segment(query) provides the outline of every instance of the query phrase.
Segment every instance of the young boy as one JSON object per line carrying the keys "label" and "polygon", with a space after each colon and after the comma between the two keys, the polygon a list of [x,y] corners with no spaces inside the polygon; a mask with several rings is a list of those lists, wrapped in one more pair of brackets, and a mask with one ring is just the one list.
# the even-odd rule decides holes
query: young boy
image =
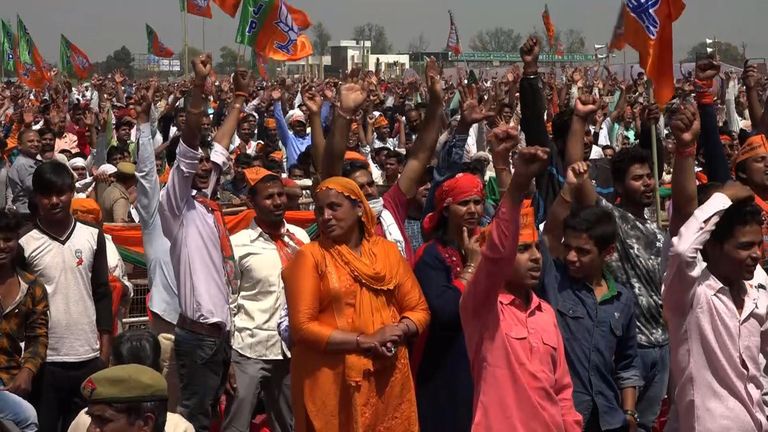
{"label": "young boy", "polygon": [[31,398],[39,416],[41,432],[65,429],[85,404],[79,390],[80,384],[90,375],[108,365],[113,327],[112,294],[108,280],[109,275],[105,236],[99,229],[77,222],[70,213],[71,202],[75,192],[75,181],[68,166],[57,161],[50,161],[42,164],[35,170],[32,181],[33,189],[32,199],[36,209],[36,221],[33,229],[21,238],[20,243],[28,270],[44,284],[47,291],[50,307],[49,341],[46,360],[37,375]]}
{"label": "young boy", "polygon": [[634,295],[630,290],[615,281],[605,270],[606,260],[615,250],[617,231],[616,221],[608,209],[594,206],[571,210],[572,196],[584,181],[589,181],[589,163],[579,162],[568,168],[565,185],[550,210],[544,232],[546,247],[542,247],[543,265],[543,277],[539,293],[557,312],[558,323],[565,343],[566,357],[574,386],[574,404],[584,419],[586,432],[637,430],[637,415],[635,408],[637,387],[643,384],[637,365],[637,337],[634,313]]}
{"label": "young boy", "polygon": [[[539,299],[532,290],[538,286],[542,268],[541,256],[538,249],[533,210],[529,205],[521,212],[524,194],[529,190],[532,179],[547,165],[548,151],[540,147],[528,147],[519,149],[515,164],[516,169],[508,190],[490,227],[480,264],[462,296],[460,310],[472,374],[475,383],[473,431],[529,431],[578,432],[582,431],[582,418],[575,409],[572,396],[573,388],[566,361],[563,343],[552,307]],[[480,247],[478,238],[464,239],[468,247]]]}
{"label": "young boy", "polygon": [[664,317],[669,327],[671,359],[670,397],[673,405],[666,431],[720,431],[767,430],[766,409],[761,398],[764,387],[762,380],[762,359],[767,356],[765,326],[768,314],[768,296],[764,286],[750,284],[761,258],[762,237],[761,228],[763,222],[761,211],[754,203],[755,196],[750,187],[731,181],[694,212],[673,240],[662,291]]}

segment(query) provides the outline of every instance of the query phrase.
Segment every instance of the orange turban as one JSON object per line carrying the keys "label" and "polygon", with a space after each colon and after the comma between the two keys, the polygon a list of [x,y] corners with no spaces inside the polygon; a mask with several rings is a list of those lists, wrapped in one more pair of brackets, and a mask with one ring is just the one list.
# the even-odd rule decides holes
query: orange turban
{"label": "orange turban", "polygon": [[102,220],[102,214],[101,209],[97,202],[89,198],[74,198],[71,202],[71,213],[75,219],[81,222],[94,225],[100,224]]}
{"label": "orange turban", "polygon": [[446,181],[439,186],[435,194],[435,209],[424,218],[423,223],[424,232],[428,233],[432,232],[438,225],[443,209],[451,205],[473,197],[484,197],[483,184],[477,176],[467,173],[461,173]]}
{"label": "orange turban", "polygon": [[387,127],[389,126],[389,124],[385,117],[382,114],[375,119],[374,124],[373,123],[374,128]]}
{"label": "orange turban", "polygon": [[538,233],[535,220],[534,208],[530,199],[525,199],[521,206],[520,219],[519,244],[532,244],[536,242],[538,238]]}
{"label": "orange turban", "polygon": [[261,167],[252,167],[247,169],[243,170],[247,184],[251,187],[255,185],[266,177],[271,176],[278,178],[274,173],[268,170]]}
{"label": "orange turban", "polygon": [[351,151],[346,151],[344,155],[344,160],[346,161],[350,161],[355,160],[364,162],[368,163],[368,161],[365,156],[357,152]]}
{"label": "orange turban", "polygon": [[270,154],[269,157],[270,158],[279,162],[282,162],[284,157],[284,153],[285,152],[277,150],[279,151],[275,151]]}
{"label": "orange turban", "polygon": [[264,121],[264,126],[269,129],[275,129],[277,128],[277,124],[275,119],[273,118],[265,118]]}
{"label": "orange turban", "polygon": [[740,148],[734,160],[734,165],[744,160],[757,156],[768,154],[768,141],[765,135],[761,134],[757,134],[749,138]]}

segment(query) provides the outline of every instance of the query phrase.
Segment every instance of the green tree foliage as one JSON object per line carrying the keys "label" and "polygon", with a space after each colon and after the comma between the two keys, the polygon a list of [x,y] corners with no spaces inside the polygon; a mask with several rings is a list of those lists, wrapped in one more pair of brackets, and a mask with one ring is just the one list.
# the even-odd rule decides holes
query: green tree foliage
{"label": "green tree foliage", "polygon": [[360,41],[367,40],[371,41],[371,54],[387,54],[392,52],[392,45],[389,41],[384,27],[378,24],[369,23],[362,25],[355,26],[353,30],[353,39]]}
{"label": "green tree foliage", "polygon": [[513,29],[500,27],[496,27],[491,29],[487,29],[480,31],[470,40],[469,47],[472,51],[487,52],[516,52],[522,43],[523,39],[522,35],[518,33]]}
{"label": "green tree foliage", "polygon": [[[717,41],[710,45],[711,48],[716,48],[716,50],[721,62],[734,66],[742,67],[746,59],[741,49],[732,43]],[[707,51],[707,46],[706,42],[700,42],[692,47],[683,61],[692,62],[696,61],[696,55],[706,55]]]}

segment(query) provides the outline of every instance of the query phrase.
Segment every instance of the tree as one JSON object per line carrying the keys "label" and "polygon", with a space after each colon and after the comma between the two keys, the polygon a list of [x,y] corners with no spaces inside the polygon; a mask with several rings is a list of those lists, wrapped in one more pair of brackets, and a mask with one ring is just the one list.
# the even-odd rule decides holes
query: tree
{"label": "tree", "polygon": [[419,34],[418,38],[413,38],[410,42],[408,48],[408,52],[424,52],[429,49],[430,43],[425,37],[423,32]]}
{"label": "tree", "polygon": [[[742,50],[735,45],[727,42],[716,41],[709,47],[715,48],[719,57],[721,62],[731,65],[741,67],[746,59]],[[696,54],[705,55],[707,52],[707,46],[706,42],[700,42],[692,47],[689,51],[684,61],[692,62],[696,61]]]}
{"label": "tree", "polygon": [[378,24],[373,24],[369,22],[363,25],[355,26],[353,30],[353,39],[359,41],[371,41],[371,54],[389,54],[392,50],[392,46],[387,37],[385,28]]}
{"label": "tree", "polygon": [[567,53],[582,53],[585,51],[586,45],[585,39],[582,31],[574,29],[568,29],[561,34],[561,39],[563,43],[564,48]]}
{"label": "tree", "polygon": [[220,62],[215,65],[217,72],[222,73],[230,73],[236,70],[238,63],[239,57],[237,52],[229,46],[224,46],[220,48],[219,58],[220,56]]}
{"label": "tree", "polygon": [[96,63],[94,69],[103,74],[107,74],[110,73],[116,69],[121,69],[126,76],[132,79],[134,75],[133,60],[133,55],[131,52],[126,46],[122,46],[121,48],[113,52],[113,54],[108,55],[104,62]]}
{"label": "tree", "polygon": [[514,52],[518,50],[522,42],[522,36],[510,28],[494,27],[496,28],[483,30],[477,33],[471,40],[469,44],[470,49],[474,51],[487,52]]}
{"label": "tree", "polygon": [[327,53],[329,41],[331,40],[331,35],[325,27],[323,23],[319,21],[319,23],[313,25],[313,29],[314,37],[313,44],[315,51],[316,55],[324,55]]}

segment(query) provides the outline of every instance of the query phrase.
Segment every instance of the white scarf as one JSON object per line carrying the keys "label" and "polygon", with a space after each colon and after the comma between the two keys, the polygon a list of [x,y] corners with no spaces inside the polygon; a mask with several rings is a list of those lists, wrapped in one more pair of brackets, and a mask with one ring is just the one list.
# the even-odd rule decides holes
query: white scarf
{"label": "white scarf", "polygon": [[406,244],[402,233],[396,222],[395,218],[388,210],[384,208],[383,198],[377,198],[367,202],[376,215],[378,220],[382,227],[386,239],[394,243],[395,243],[403,257],[406,257]]}

